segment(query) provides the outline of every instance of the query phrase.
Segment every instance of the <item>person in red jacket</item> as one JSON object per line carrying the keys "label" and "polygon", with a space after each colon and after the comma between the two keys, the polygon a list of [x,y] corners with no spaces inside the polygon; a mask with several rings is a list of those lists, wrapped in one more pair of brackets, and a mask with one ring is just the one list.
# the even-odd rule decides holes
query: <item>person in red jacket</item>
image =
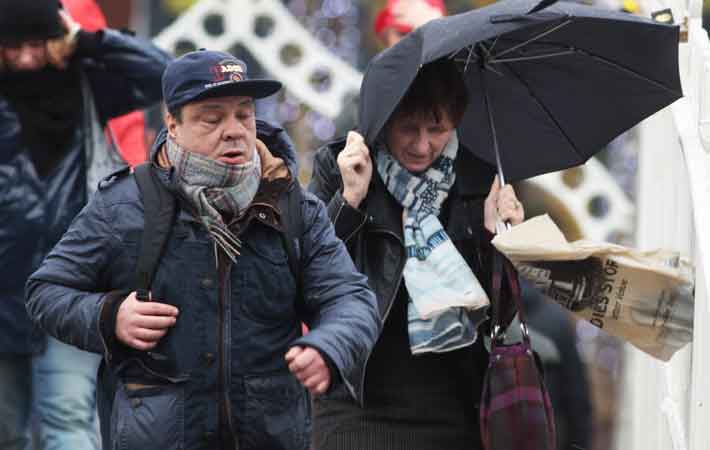
{"label": "person in red jacket", "polygon": [[[147,154],[147,149],[145,131],[145,116],[143,111],[134,111],[123,116],[110,120],[106,128],[107,141],[114,144],[125,161],[129,163],[132,167],[145,161]],[[107,21],[98,4],[93,0],[62,0],[62,4],[72,17],[87,31],[96,31],[107,27]]]}
{"label": "person in red jacket", "polygon": [[443,0],[388,0],[384,8],[380,10],[375,20],[374,27],[374,31],[386,47],[391,47],[404,37],[407,33],[429,21],[446,15],[447,11],[445,6]]}

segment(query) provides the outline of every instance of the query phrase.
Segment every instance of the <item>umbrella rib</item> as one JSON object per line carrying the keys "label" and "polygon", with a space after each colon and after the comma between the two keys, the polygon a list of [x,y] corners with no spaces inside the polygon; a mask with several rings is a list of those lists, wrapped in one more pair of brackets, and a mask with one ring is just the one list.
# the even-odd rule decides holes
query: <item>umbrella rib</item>
{"label": "umbrella rib", "polygon": [[531,97],[540,108],[544,111],[547,116],[555,125],[577,155],[584,161],[584,156],[580,152],[572,140],[567,134],[551,112],[537,96],[530,86],[510,65],[506,66],[513,75],[527,90]]}
{"label": "umbrella rib", "polygon": [[482,49],[485,54],[486,57],[491,57],[491,54],[488,47],[486,47],[484,42],[480,42],[476,44],[476,45]]}
{"label": "umbrella rib", "polygon": [[666,91],[682,96],[682,93],[670,88],[659,82],[645,76],[632,69],[624,66],[609,59],[587,51],[582,49],[575,49],[578,53],[597,59],[599,61],[647,82]]}
{"label": "umbrella rib", "polygon": [[[464,64],[463,73],[466,73],[470,62],[471,62],[472,58],[474,62],[479,61],[479,57],[474,53],[475,49],[475,45],[471,45],[464,48],[464,49],[468,49],[468,53],[465,59],[461,57],[457,58],[456,54],[452,54],[449,58],[456,62]],[[503,74],[497,70],[492,67],[488,64],[489,60],[486,60],[484,64],[485,69],[495,73],[500,76],[503,76]],[[487,56],[490,56],[490,51],[483,43],[475,44],[480,46],[483,52],[485,52]],[[495,45],[495,42],[492,44]]]}
{"label": "umbrella rib", "polygon": [[474,54],[475,49],[473,44],[463,48],[462,50],[468,49],[468,53],[465,59],[461,57],[456,56],[461,52],[454,52],[448,57],[455,62],[460,63],[464,63],[463,73],[466,72],[469,64],[472,60],[475,62],[479,61],[478,56]]}
{"label": "umbrella rib", "polygon": [[576,50],[572,49],[570,50],[562,51],[548,54],[532,56],[522,57],[507,58],[497,59],[495,58],[488,61],[490,63],[502,63],[524,61],[535,60],[567,55],[576,53]]}
{"label": "umbrella rib", "polygon": [[571,19],[567,19],[566,21],[555,26],[521,43],[509,48],[502,51],[494,56],[497,57],[507,54],[531,43],[536,41],[568,25],[574,21]]}
{"label": "umbrella rib", "polygon": [[680,93],[670,88],[631,69],[602,56],[595,54],[583,49],[577,48],[548,54],[531,56],[525,56],[509,58],[503,58],[499,59],[495,57],[486,61],[488,63],[503,63],[525,61],[568,55],[576,53],[585,56],[596,59],[605,64],[627,73],[635,77],[645,81],[669,92],[680,95]]}
{"label": "umbrella rib", "polygon": [[463,72],[466,73],[468,66],[474,51],[474,47],[472,44],[470,47],[469,45],[469,50],[464,67],[464,68]]}
{"label": "umbrella rib", "polygon": [[483,66],[485,69],[495,73],[500,76],[503,76],[503,74],[497,70],[492,67],[489,63],[490,59],[492,56],[491,50],[497,41],[493,42],[490,48],[486,46],[484,42],[480,42],[476,45],[483,50],[481,51],[485,52],[484,62]]}
{"label": "umbrella rib", "polygon": [[491,45],[489,49],[492,52],[494,49],[496,45],[500,38],[500,34],[499,36],[496,36],[495,39]]}
{"label": "umbrella rib", "polygon": [[486,63],[484,66],[485,70],[487,70],[496,74],[501,77],[504,77],[504,74],[501,72],[495,69],[490,65]]}

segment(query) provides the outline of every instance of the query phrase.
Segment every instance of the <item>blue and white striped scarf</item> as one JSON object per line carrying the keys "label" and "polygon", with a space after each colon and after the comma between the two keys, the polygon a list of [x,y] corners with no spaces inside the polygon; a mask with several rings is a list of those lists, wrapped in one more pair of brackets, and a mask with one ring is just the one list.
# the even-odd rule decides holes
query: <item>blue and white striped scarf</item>
{"label": "blue and white striped scarf", "polygon": [[454,164],[458,148],[458,139],[455,131],[439,157],[423,174],[413,174],[400,165],[391,155],[384,145],[380,145],[377,154],[377,169],[388,190],[404,208],[403,224],[407,259],[403,273],[409,295],[408,312],[408,325],[411,354],[431,352],[448,352],[471,344],[476,341],[478,325],[485,319],[485,307],[489,305],[488,297],[479,282],[447,235],[438,218],[442,204],[446,199],[455,180]]}

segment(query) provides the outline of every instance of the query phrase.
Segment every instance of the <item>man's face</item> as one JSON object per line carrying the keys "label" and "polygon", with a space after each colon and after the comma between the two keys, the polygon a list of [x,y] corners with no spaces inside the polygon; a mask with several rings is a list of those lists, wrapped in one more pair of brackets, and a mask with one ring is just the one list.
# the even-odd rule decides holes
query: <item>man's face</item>
{"label": "man's face", "polygon": [[440,156],[454,129],[454,125],[446,113],[441,113],[438,123],[433,114],[398,114],[392,120],[386,131],[386,142],[389,150],[394,158],[405,168],[413,173],[419,173],[425,171]]}
{"label": "man's face", "polygon": [[19,71],[33,71],[43,69],[48,63],[46,40],[32,40],[17,44],[3,45],[0,49],[3,62],[10,70]]}
{"label": "man's face", "polygon": [[187,104],[182,108],[182,120],[180,121],[168,113],[166,117],[166,123],[169,134],[176,143],[184,149],[227,164],[241,164],[251,161],[255,150],[256,140],[255,107],[252,97],[234,96],[226,96],[195,101]]}

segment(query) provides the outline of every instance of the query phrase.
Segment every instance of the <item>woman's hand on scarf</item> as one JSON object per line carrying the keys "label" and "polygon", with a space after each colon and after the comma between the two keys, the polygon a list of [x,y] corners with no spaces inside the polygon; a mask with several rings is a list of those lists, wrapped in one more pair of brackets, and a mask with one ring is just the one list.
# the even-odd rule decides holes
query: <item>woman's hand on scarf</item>
{"label": "woman's hand on scarf", "polygon": [[347,136],[347,140],[345,148],[340,152],[337,158],[337,162],[341,175],[343,183],[343,197],[348,204],[354,208],[358,208],[368,192],[370,180],[372,176],[373,166],[368,147],[365,145],[364,138],[358,133],[354,131],[350,131]]}
{"label": "woman's hand on scarf", "polygon": [[514,225],[520,224],[525,218],[524,208],[521,202],[517,198],[513,188],[509,183],[501,188],[498,176],[496,176],[484,204],[484,225],[488,231],[494,234],[496,233],[496,223],[499,221],[505,222],[507,221]]}
{"label": "woman's hand on scarf", "polygon": [[330,369],[321,355],[315,348],[294,346],[286,353],[285,358],[289,368],[292,373],[299,381],[313,396],[322,394],[326,392],[330,385]]}
{"label": "woman's hand on scarf", "polygon": [[79,24],[71,18],[71,16],[64,10],[59,11],[60,18],[65,34],[59,38],[47,40],[47,54],[49,63],[60,69],[65,69],[77,46],[78,33],[81,28]]}

